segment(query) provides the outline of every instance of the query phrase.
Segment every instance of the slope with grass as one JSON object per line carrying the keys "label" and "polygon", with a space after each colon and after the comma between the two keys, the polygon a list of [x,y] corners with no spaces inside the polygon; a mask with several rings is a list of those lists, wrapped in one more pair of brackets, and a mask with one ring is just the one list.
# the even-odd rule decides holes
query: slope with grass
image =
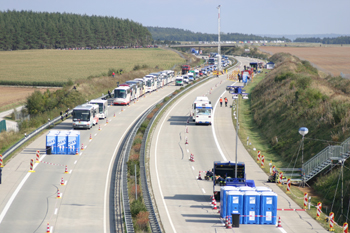
{"label": "slope with grass", "polygon": [[[286,53],[277,53],[269,59],[276,63],[276,68],[268,73],[251,91],[250,105],[249,111],[245,115],[246,120],[250,119],[250,130],[264,140],[267,145],[263,153],[274,155],[274,159],[279,160],[278,167],[294,167],[301,167],[301,153],[298,153],[301,137],[298,132],[299,127],[307,127],[310,131],[306,137],[304,149],[304,162],[309,159],[329,145],[337,145],[350,136],[350,96],[348,90],[350,80],[344,80],[337,77],[320,78],[317,69],[313,68],[308,62]],[[320,196],[325,206],[329,206],[328,211],[332,208],[338,218],[340,213],[335,211],[340,209],[340,188],[337,184],[339,172],[339,167],[335,167],[332,172],[320,175],[310,183]],[[344,209],[347,210],[350,194],[350,170],[344,169]],[[344,165],[348,166],[349,162]]]}

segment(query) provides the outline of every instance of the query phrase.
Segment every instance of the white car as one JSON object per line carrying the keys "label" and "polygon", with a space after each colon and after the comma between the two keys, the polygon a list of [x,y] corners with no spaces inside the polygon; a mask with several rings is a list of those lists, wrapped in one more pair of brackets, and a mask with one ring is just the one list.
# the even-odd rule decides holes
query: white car
{"label": "white car", "polygon": [[183,81],[186,85],[187,84],[189,83],[189,79],[188,76],[184,75],[183,77]]}

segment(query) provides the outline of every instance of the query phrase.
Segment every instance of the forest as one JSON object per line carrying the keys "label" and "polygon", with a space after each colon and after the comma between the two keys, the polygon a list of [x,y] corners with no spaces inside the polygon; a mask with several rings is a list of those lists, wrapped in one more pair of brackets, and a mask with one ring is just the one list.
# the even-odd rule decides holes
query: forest
{"label": "forest", "polygon": [[[170,28],[156,27],[146,26],[152,35],[153,39],[156,40],[180,41],[218,41],[218,34],[210,34],[197,32],[197,33],[187,30],[174,28]],[[228,33],[226,34],[221,34],[221,41],[237,41],[260,40],[275,40],[279,39],[290,43],[290,40],[284,37],[280,38],[263,37],[250,34],[250,35],[246,34],[234,33]]]}
{"label": "forest", "polygon": [[150,44],[153,40],[149,31],[139,23],[126,19],[121,19],[112,17],[92,16],[64,13],[53,13],[25,11],[11,11],[0,11],[0,50],[48,49],[79,48],[92,48],[114,46],[144,46]]}
{"label": "forest", "polygon": [[331,38],[322,38],[324,39],[318,38],[314,38],[316,37],[310,38],[297,38],[293,41],[296,42],[303,42],[314,43],[331,44],[350,44],[350,36],[339,36],[341,37]]}

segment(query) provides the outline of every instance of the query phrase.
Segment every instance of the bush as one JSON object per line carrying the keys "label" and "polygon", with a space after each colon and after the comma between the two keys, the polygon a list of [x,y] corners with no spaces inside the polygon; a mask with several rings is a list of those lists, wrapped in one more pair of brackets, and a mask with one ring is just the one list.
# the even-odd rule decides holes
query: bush
{"label": "bush", "polygon": [[[135,196],[136,194],[136,189],[135,184],[133,184],[130,191],[131,195]],[[140,185],[137,185],[137,196],[140,197],[141,197],[141,190]]]}
{"label": "bush", "polygon": [[295,76],[296,75],[289,71],[287,72],[285,72],[280,74],[276,76],[274,80],[276,81],[274,82],[280,82],[288,78],[294,78]]}
{"label": "bush", "polygon": [[307,76],[300,76],[302,77],[298,77],[297,80],[297,86],[302,89],[305,89],[311,85],[312,81],[311,77]]}
{"label": "bush", "polygon": [[133,67],[133,71],[136,71],[141,69],[141,66],[138,64]]}
{"label": "bush", "polygon": [[139,199],[133,201],[130,205],[130,209],[131,211],[132,217],[135,217],[142,211],[146,212],[147,210],[144,204],[140,198],[137,198]]}
{"label": "bush", "polygon": [[145,211],[140,211],[137,215],[137,219],[136,221],[139,228],[143,230],[147,231],[147,228],[149,220],[149,213]]}
{"label": "bush", "polygon": [[140,144],[142,143],[142,140],[139,138],[135,138],[133,142],[133,145]]}
{"label": "bush", "polygon": [[132,149],[136,152],[139,152],[141,147],[141,143],[139,143],[134,145],[133,145]]}

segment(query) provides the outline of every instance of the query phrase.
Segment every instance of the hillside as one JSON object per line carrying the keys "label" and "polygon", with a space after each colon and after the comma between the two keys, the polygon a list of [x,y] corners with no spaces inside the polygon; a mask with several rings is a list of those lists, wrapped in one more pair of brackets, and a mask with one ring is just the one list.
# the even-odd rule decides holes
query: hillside
{"label": "hillside", "polygon": [[[173,28],[169,28],[155,27],[147,26],[147,28],[151,33],[154,40],[158,40],[179,41],[218,41],[218,34],[196,33],[188,30]],[[291,40],[284,38],[280,38],[264,37],[260,36],[236,33],[221,34],[221,41],[234,41],[257,40],[274,40],[278,39],[287,41]]]}
{"label": "hillside", "polygon": [[[304,147],[304,161],[306,161],[329,145],[337,145],[349,137],[350,137],[350,80],[329,76],[325,78],[320,77],[317,69],[313,68],[308,61],[302,61],[298,58],[286,53],[279,53],[272,56],[270,60],[276,63],[276,68],[268,73],[265,78],[258,84],[251,93],[251,114],[254,119],[256,129],[262,138],[265,138],[272,148],[272,152],[279,155],[284,164],[297,167],[301,167],[301,156],[298,152],[301,139],[301,135],[297,132],[300,127],[306,127],[310,130],[306,137]],[[322,174],[309,183],[318,193],[322,197],[324,205],[331,206],[335,192],[337,191],[333,210],[339,210],[340,202],[340,187],[336,188],[339,172],[339,165],[327,174]],[[344,169],[344,198],[345,208],[346,210],[350,196],[350,169]],[[344,166],[349,167],[349,160]],[[337,217],[340,215],[334,211]]]}
{"label": "hillside", "polygon": [[42,48],[51,49],[63,48],[88,47],[93,48],[97,47],[116,46],[128,46],[147,45],[152,41],[152,37],[148,30],[140,24],[133,21],[110,17],[91,16],[63,13],[52,13],[25,11],[18,12],[14,11],[0,12],[0,50],[44,49]]}

